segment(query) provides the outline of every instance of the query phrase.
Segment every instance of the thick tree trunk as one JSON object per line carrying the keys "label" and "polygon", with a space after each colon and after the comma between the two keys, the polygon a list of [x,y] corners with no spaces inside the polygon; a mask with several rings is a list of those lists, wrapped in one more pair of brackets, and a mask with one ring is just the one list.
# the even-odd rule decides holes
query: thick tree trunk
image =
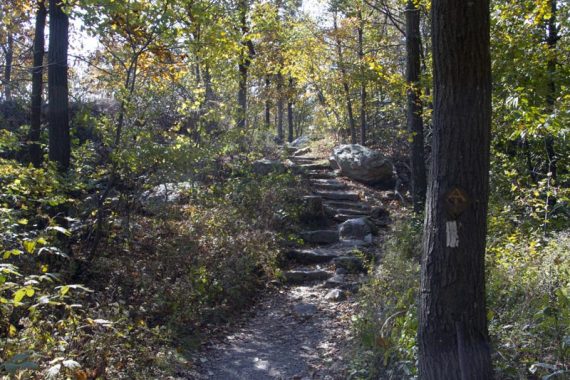
{"label": "thick tree trunk", "polygon": [[283,77],[280,71],[277,75],[277,139],[278,143],[282,143],[284,139],[284,130],[283,126],[284,112],[283,89]]}
{"label": "thick tree trunk", "polygon": [[39,0],[37,4],[37,8],[33,49],[32,85],[31,102],[31,121],[29,135],[29,152],[30,160],[36,169],[42,165],[42,152],[39,143],[41,131],[41,112],[43,85],[43,63],[45,52],[45,29],[47,10],[46,11],[44,0]]}
{"label": "thick tree trunk", "polygon": [[293,78],[289,77],[289,92],[287,108],[288,122],[288,142],[291,143],[294,139],[294,128],[293,105],[293,87],[294,85]]}
{"label": "thick tree trunk", "polygon": [[408,89],[407,90],[407,130],[411,137],[410,155],[412,192],[414,211],[417,213],[422,212],[425,204],[426,182],[426,170],[424,152],[424,137],[422,115],[422,102],[420,96],[420,49],[421,45],[420,26],[420,13],[413,0],[408,0],[406,11],[406,39],[407,61],[406,77]]}
{"label": "thick tree trunk", "polygon": [[12,85],[11,81],[11,77],[13,62],[13,37],[12,33],[9,33],[7,39],[7,45],[5,49],[4,48],[5,56],[4,79],[3,78],[4,90],[4,96],[7,101],[12,101],[12,93],[11,89]]}
{"label": "thick tree trunk", "polygon": [[65,171],[69,168],[70,162],[70,142],[68,106],[68,67],[67,63],[68,41],[68,34],[69,22],[67,14],[63,11],[60,0],[49,0],[49,14],[50,18],[49,35],[48,72],[49,129],[49,160],[57,163],[59,170]]}
{"label": "thick tree trunk", "polygon": [[489,43],[489,0],[454,1],[448,0],[433,0],[432,6],[434,77],[433,153],[426,209],[421,277],[420,306],[418,335],[420,379],[438,380],[447,379],[493,379],[486,316],[484,262],[487,216],[491,110],[491,77]]}
{"label": "thick tree trunk", "polygon": [[354,117],[353,112],[352,100],[350,94],[350,89],[349,84],[347,80],[347,74],[346,69],[344,64],[344,60],[341,42],[338,36],[338,32],[337,17],[335,12],[333,19],[333,27],[335,32],[336,42],[336,47],[338,59],[338,64],[341,74],[341,79],[346,99],[347,114],[350,128],[351,140],[352,145],[357,143],[356,135],[356,125]]}
{"label": "thick tree trunk", "polygon": [[366,135],[367,131],[366,116],[366,101],[367,97],[366,86],[366,81],[364,69],[364,21],[362,15],[362,11],[360,8],[358,11],[359,28],[358,26],[358,54],[359,58],[361,79],[360,98],[361,103],[360,112],[360,144],[364,146],[366,143]]}

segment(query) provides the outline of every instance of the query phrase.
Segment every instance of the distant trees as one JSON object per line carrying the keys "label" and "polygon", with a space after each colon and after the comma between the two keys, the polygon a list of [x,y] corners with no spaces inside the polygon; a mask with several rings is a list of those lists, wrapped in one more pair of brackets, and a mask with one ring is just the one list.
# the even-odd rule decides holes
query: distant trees
{"label": "distant trees", "polygon": [[49,112],[48,116],[49,126],[49,159],[57,164],[59,170],[66,172],[70,165],[71,147],[69,126],[68,73],[68,53],[69,21],[68,16],[63,8],[64,4],[57,0],[49,0],[49,18],[50,16],[49,30],[48,75],[48,94]]}
{"label": "distant trees", "polygon": [[487,208],[489,189],[491,106],[491,66],[489,46],[489,0],[459,1],[433,0],[432,5],[432,36],[434,67],[434,103],[431,172],[427,200],[422,259],[418,340],[419,346],[419,374],[421,379],[492,379],[492,373],[486,313],[484,259],[486,242]]}

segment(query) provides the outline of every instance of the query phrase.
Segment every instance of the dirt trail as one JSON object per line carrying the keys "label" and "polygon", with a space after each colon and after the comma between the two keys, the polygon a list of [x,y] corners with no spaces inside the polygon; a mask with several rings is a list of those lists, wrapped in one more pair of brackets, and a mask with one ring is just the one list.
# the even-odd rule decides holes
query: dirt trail
{"label": "dirt trail", "polygon": [[[346,354],[351,343],[350,320],[354,310],[354,293],[365,278],[362,254],[375,254],[376,239],[369,232],[387,224],[387,217],[382,208],[364,201],[356,186],[347,181],[339,180],[329,165],[310,155],[291,158],[312,188],[313,194],[305,198],[321,204],[329,222],[323,222],[322,229],[311,230],[300,233],[307,245],[287,252],[292,266],[284,273],[285,285],[267,294],[256,304],[249,319],[219,341],[208,343],[202,353],[198,379],[226,380],[313,379],[344,379],[348,378]],[[348,237],[338,228],[338,224],[347,220],[356,223]],[[362,217],[366,217],[369,227],[362,223]]]}

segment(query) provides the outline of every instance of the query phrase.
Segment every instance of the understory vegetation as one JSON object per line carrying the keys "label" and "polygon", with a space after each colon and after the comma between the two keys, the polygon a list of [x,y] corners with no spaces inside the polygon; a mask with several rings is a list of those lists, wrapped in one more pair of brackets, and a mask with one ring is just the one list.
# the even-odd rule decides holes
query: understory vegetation
{"label": "understory vegetation", "polygon": [[[253,172],[246,155],[221,164],[203,162],[198,176],[186,173],[185,177],[191,185],[171,190],[177,201],[166,202],[165,194],[154,195],[152,187],[173,183],[181,173],[173,169],[171,160],[151,174],[143,167],[133,166],[122,176],[124,188],[112,192],[101,210],[95,197],[103,184],[92,177],[97,169],[87,158],[87,147],[81,147],[85,161],[65,178],[52,167],[37,169],[23,166],[12,160],[2,159],[0,169],[3,192],[1,215],[3,252],[0,277],[0,329],[4,337],[0,344],[4,360],[0,373],[16,374],[25,379],[38,369],[48,378],[142,378],[159,378],[192,368],[193,364],[185,353],[197,348],[203,337],[238,314],[270,280],[279,277],[278,263],[280,246],[292,237],[300,208],[298,202],[302,192],[297,179],[288,173],[259,176]],[[93,252],[97,230],[97,212],[106,212],[103,237]],[[142,175],[153,177],[134,193],[127,184]],[[3,134],[3,152],[13,151],[14,134]],[[185,152],[190,146],[178,140],[176,149]],[[152,175],[170,170],[169,174]]]}
{"label": "understory vegetation", "polygon": [[[359,290],[353,323],[355,339],[349,371],[351,379],[402,379],[418,377],[418,300],[424,214],[414,211],[412,147],[422,163],[431,163],[434,103],[431,0],[335,0],[316,2],[260,0],[88,0],[82,1],[4,0],[0,5],[0,294],[0,377],[8,379],[157,379],[191,376],[197,366],[193,354],[203,342],[248,310],[262,290],[280,281],[284,249],[297,241],[308,186],[295,175],[286,157],[301,146],[285,144],[304,139],[317,157],[327,158],[333,146],[358,142],[381,153],[393,162],[396,176],[389,200],[399,206],[387,231],[381,233],[381,257],[369,271],[369,281]],[[495,374],[498,379],[562,379],[570,377],[570,37],[570,2],[566,0],[491,0],[489,13],[493,78],[490,181],[486,265],[487,315]],[[406,38],[406,14],[418,15],[415,38]],[[413,64],[406,48],[406,40],[417,40]],[[357,198],[373,194],[362,184]],[[406,74],[408,65],[417,67],[415,79]],[[48,50],[44,40],[59,33]],[[417,131],[405,124],[414,115]],[[465,173],[471,173],[471,162],[464,162]]]}

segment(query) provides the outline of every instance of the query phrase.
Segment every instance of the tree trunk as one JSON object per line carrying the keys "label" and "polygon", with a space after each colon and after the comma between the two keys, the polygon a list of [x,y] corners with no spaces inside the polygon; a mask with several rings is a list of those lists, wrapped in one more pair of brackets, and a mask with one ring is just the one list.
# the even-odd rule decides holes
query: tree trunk
{"label": "tree trunk", "polygon": [[10,32],[7,37],[7,45],[5,49],[4,48],[5,56],[4,79],[3,78],[5,100],[12,101],[11,82],[11,77],[13,62],[13,36]]}
{"label": "tree trunk", "polygon": [[[559,38],[558,27],[556,26],[557,8],[557,0],[550,0],[551,16],[548,22],[547,43],[550,55],[547,64],[548,82],[547,105],[547,112],[552,113],[554,111],[557,94],[556,79],[555,81],[557,63],[556,54],[556,46]],[[547,155],[549,172],[550,172],[553,179],[557,179],[557,157],[554,146],[554,136],[549,132],[545,138],[545,146]]]}
{"label": "tree trunk", "polygon": [[406,11],[406,39],[407,61],[406,77],[408,89],[407,90],[407,129],[411,139],[410,156],[412,193],[414,210],[417,214],[422,211],[425,204],[426,182],[426,171],[424,151],[424,137],[422,115],[422,102],[420,96],[420,49],[421,43],[420,28],[420,13],[413,0],[408,0]]}
{"label": "tree trunk", "polygon": [[277,139],[278,143],[282,143],[284,139],[283,118],[284,120],[283,84],[283,77],[280,71],[277,75],[277,119],[278,117],[277,124]]}
{"label": "tree trunk", "polygon": [[338,35],[337,17],[335,12],[333,16],[333,27],[335,32],[336,46],[338,58],[338,65],[340,69],[341,75],[341,79],[346,98],[346,102],[348,119],[350,128],[351,140],[351,144],[356,144],[356,126],[353,113],[352,100],[351,101],[349,82],[348,84],[346,69],[344,63],[342,47],[340,39]]}
{"label": "tree trunk", "polygon": [[264,113],[265,113],[265,126],[267,130],[270,130],[271,126],[271,109],[270,90],[270,86],[271,84],[269,76],[266,76],[265,83],[265,89],[266,93],[265,95],[266,97]]}
{"label": "tree trunk", "polygon": [[249,9],[248,0],[240,0],[239,4],[240,20],[240,27],[242,34],[242,50],[240,54],[240,61],[238,65],[239,76],[238,91],[238,104],[237,127],[244,129],[247,123],[247,102],[248,80],[248,71],[255,53],[252,42],[248,38],[249,28],[247,22],[247,16]]}
{"label": "tree trunk", "polygon": [[29,135],[29,152],[30,160],[36,169],[42,165],[42,152],[39,143],[41,131],[41,114],[43,83],[43,63],[45,51],[45,28],[47,12],[45,6],[44,0],[39,0],[37,4],[37,9],[35,25],[35,30],[33,46],[32,88],[31,99],[31,121]]}
{"label": "tree trunk", "polygon": [[366,81],[364,67],[364,39],[363,35],[364,31],[364,21],[362,15],[362,11],[360,8],[358,11],[359,28],[358,26],[358,53],[360,64],[361,83],[360,94],[361,101],[360,116],[360,144],[364,146],[366,143],[366,134],[367,130],[366,119],[366,101],[367,97],[366,86]]}
{"label": "tree trunk", "polygon": [[67,14],[63,11],[61,2],[57,0],[49,0],[49,14],[50,18],[49,35],[48,72],[48,92],[49,114],[49,159],[57,163],[59,170],[65,172],[69,168],[70,162],[70,142],[68,106],[68,67],[67,63],[68,41],[68,32],[69,22]]}
{"label": "tree trunk", "polygon": [[289,92],[287,108],[288,122],[288,141],[289,143],[293,142],[294,138],[294,124],[293,111],[293,87],[294,85],[293,78],[289,77]]}
{"label": "tree trunk", "polygon": [[237,123],[237,127],[244,129],[246,126],[247,102],[247,88],[248,72],[248,68],[244,62],[239,65],[239,77],[238,100],[238,108]]}
{"label": "tree trunk", "polygon": [[445,379],[493,379],[486,314],[484,262],[489,184],[489,165],[491,110],[491,76],[489,44],[489,0],[454,1],[446,0],[433,0],[432,5],[432,35],[434,66],[433,148],[424,233],[418,334],[420,379],[438,380]]}

